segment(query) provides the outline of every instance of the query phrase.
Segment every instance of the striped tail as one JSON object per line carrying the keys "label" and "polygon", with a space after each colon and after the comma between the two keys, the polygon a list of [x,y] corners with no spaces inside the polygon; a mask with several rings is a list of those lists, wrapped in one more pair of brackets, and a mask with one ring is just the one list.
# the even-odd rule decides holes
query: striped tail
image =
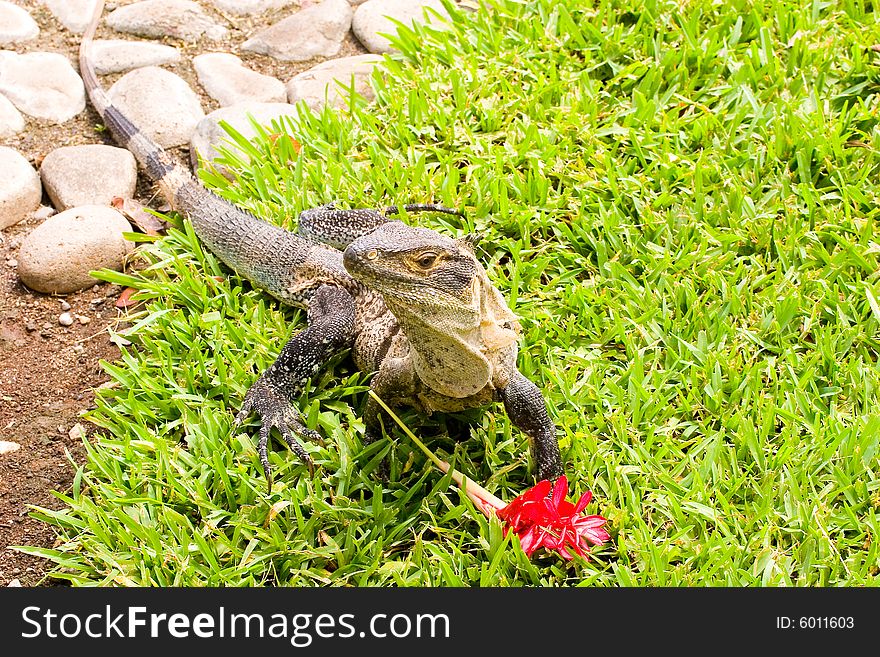
{"label": "striped tail", "polygon": [[80,73],[91,102],[118,144],[131,152],[151,180],[157,184],[172,207],[176,207],[175,198],[182,185],[194,179],[191,173],[184,167],[175,161],[165,150],[149,137],[143,133],[113,105],[109,97],[98,81],[93,62],[93,41],[104,7],[104,0],[99,0],[96,4],[89,24],[83,36],[79,52]]}

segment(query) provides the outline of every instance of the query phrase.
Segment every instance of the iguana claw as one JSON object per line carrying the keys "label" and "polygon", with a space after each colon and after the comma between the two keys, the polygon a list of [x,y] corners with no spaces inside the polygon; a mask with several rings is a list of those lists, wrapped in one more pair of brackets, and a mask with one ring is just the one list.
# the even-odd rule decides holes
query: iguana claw
{"label": "iguana claw", "polygon": [[235,426],[240,426],[252,411],[258,414],[261,420],[258,444],[258,455],[271,491],[273,479],[268,458],[268,445],[271,429],[276,428],[289,447],[309,469],[310,476],[314,474],[314,463],[298,438],[321,442],[321,436],[316,431],[309,429],[304,425],[300,414],[286,397],[263,374],[248,390],[241,408],[234,419]]}

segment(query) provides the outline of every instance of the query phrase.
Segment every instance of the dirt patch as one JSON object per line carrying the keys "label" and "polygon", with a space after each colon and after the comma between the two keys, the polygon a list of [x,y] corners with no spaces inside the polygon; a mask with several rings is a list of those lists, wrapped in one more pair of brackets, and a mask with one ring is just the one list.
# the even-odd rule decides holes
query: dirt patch
{"label": "dirt patch", "polygon": [[[51,493],[69,489],[75,472],[71,461],[81,464],[84,454],[80,437],[69,432],[79,422],[91,437],[95,429],[79,416],[93,404],[95,388],[108,380],[98,363],[100,359],[113,360],[119,355],[106,330],[122,317],[115,304],[120,288],[106,284],[60,298],[34,293],[21,285],[16,272],[17,252],[23,237],[41,221],[32,218],[0,232],[0,440],[18,442],[20,450],[0,455],[0,587],[18,579],[24,587],[44,583],[50,562],[8,549],[11,545],[54,546],[54,530],[29,516],[30,504],[59,509],[62,505]],[[165,68],[184,78],[200,97],[206,114],[219,106],[201,89],[191,62],[194,56],[207,52],[231,52],[240,56],[248,67],[285,81],[323,60],[295,63],[275,61],[269,57],[240,52],[238,46],[257,31],[290,13],[295,7],[246,18],[224,15],[203,2],[203,8],[230,31],[222,42],[204,40],[194,44],[168,39],[163,41],[182,50],[182,62]],[[90,106],[84,112],[60,126],[28,117],[25,131],[1,143],[17,150],[37,168],[48,153],[61,146],[112,142],[108,134],[98,129],[101,120]],[[11,0],[29,11],[41,29],[38,39],[8,48],[17,52],[47,51],[64,54],[76,67],[80,37],[65,30],[38,0]],[[158,208],[163,202],[140,178],[137,199]],[[71,305],[70,314],[88,319],[65,328],[58,323],[63,301]],[[337,58],[367,52],[350,33]],[[97,38],[138,39],[101,27]],[[102,77],[106,89],[122,74]],[[190,161],[186,148],[175,153],[183,161]],[[135,1],[108,3],[108,10]],[[45,195],[42,204],[51,205]]]}

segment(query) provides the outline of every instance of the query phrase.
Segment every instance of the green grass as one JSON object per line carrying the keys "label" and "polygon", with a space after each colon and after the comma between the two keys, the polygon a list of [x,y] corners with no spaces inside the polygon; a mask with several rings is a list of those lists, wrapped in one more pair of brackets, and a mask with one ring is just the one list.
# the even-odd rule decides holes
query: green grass
{"label": "green grass", "polygon": [[[305,317],[256,292],[203,251],[187,225],[144,247],[151,265],[139,274],[106,278],[141,288],[148,303],[125,336],[134,343],[109,370],[116,386],[100,390],[90,419],[103,428],[60,511],[35,510],[61,533],[57,550],[35,550],[59,564],[54,575],[78,584],[214,585],[861,585],[874,583],[880,562],[880,367],[880,296],[877,198],[880,194],[880,54],[880,16],[868,2],[709,2],[529,0],[457,15],[450,31],[402,31],[373,106],[354,99],[348,111],[307,115],[282,127],[303,145],[298,157],[285,139],[255,141],[251,165],[229,157],[237,179],[204,176],[221,194],[289,228],[301,210],[339,198],[352,207],[433,201],[467,209],[467,219],[420,217],[419,222],[453,236],[474,230],[483,237],[480,258],[525,325],[519,368],[542,388],[559,433],[574,495],[591,488],[595,497],[587,512],[607,515],[613,540],[586,561],[536,555],[533,562],[476,511],[399,431],[365,450],[359,416],[369,379],[340,356],[316,378],[299,399],[307,422],[327,439],[308,448],[320,467],[313,476],[277,442],[271,455],[277,483],[268,497],[254,446],[255,421],[236,434],[230,424],[247,388]],[[506,500],[531,485],[525,440],[498,407],[472,414],[473,438],[462,444],[404,414],[438,454]],[[373,472],[387,453],[391,479],[382,483]]]}

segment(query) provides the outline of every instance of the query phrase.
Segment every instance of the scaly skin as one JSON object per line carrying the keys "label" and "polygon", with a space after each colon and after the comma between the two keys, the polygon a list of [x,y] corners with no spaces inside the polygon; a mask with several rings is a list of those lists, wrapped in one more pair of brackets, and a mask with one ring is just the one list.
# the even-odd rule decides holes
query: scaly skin
{"label": "scaly skin", "polygon": [[[529,437],[539,479],[556,479],[563,471],[553,424],[538,389],[515,368],[520,325],[474,255],[472,238],[452,239],[428,229],[408,226],[390,218],[399,208],[341,210],[330,204],[301,213],[296,234],[272,225],[213,194],[114,107],[98,81],[92,61],[92,42],[104,5],[99,1],[80,48],[80,71],[92,103],[119,144],[130,150],[173,208],[189,219],[200,240],[227,266],[280,301],[308,310],[308,327],[290,338],[274,363],[261,374],[248,391],[235,421],[240,424],[252,411],[260,416],[258,451],[271,491],[272,481],[267,452],[271,429],[276,428],[289,447],[311,468],[311,460],[300,440],[319,437],[305,426],[293,401],[306,383],[335,353],[350,348],[357,368],[374,375],[370,387],[392,406],[412,406],[425,413],[458,411],[500,401],[513,422]],[[366,443],[381,437],[381,412],[371,399],[365,411]],[[407,205],[406,211],[458,212],[437,205]]]}

